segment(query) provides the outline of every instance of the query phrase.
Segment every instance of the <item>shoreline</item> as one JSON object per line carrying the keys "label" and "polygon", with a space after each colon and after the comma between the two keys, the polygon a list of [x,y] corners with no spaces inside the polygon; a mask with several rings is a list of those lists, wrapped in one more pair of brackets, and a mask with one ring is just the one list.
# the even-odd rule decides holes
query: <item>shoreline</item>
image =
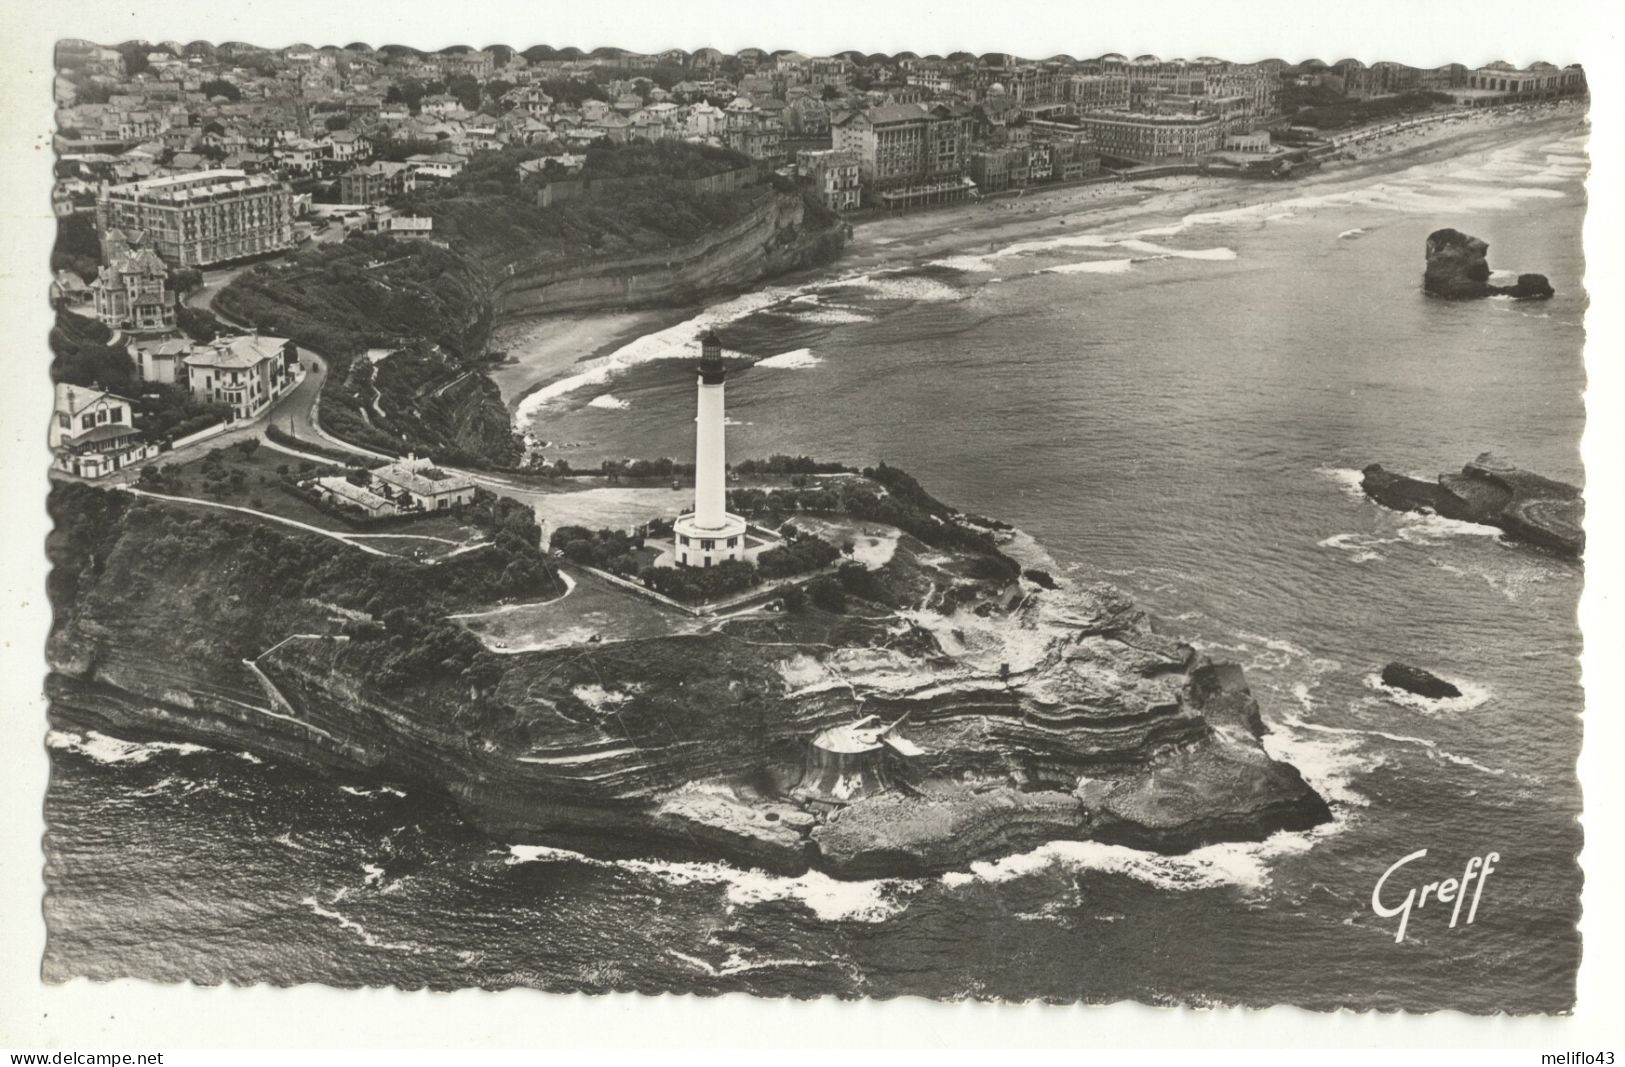
{"label": "shoreline", "polygon": [[[775,287],[815,284],[865,270],[908,269],[926,259],[1051,234],[1060,226],[1096,229],[1119,226],[1141,217],[1229,210],[1307,194],[1335,184],[1373,180],[1416,166],[1489,150],[1530,138],[1568,136],[1586,123],[1585,108],[1556,105],[1533,116],[1517,112],[1483,112],[1377,137],[1345,151],[1352,159],[1333,158],[1312,174],[1289,180],[1183,175],[1130,181],[1126,189],[1116,183],[1043,189],[1025,195],[854,223],[854,235],[840,259],[824,267],[769,279],[734,295]],[[498,385],[516,432],[526,432],[518,423],[519,407],[532,394],[568,376],[572,368],[610,354],[646,335],[675,326],[727,297],[721,294],[704,302],[678,307],[524,316],[498,326],[493,337],[499,348],[523,344],[524,350],[489,373]]]}

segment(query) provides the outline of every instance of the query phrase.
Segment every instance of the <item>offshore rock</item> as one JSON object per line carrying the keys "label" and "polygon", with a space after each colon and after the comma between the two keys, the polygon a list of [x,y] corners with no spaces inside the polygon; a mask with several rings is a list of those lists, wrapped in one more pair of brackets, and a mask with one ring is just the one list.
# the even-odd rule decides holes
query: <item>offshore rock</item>
{"label": "offshore rock", "polygon": [[1453,684],[1425,670],[1399,662],[1392,662],[1384,667],[1380,676],[1383,684],[1391,688],[1404,690],[1429,699],[1443,699],[1461,697],[1461,691]]}
{"label": "offshore rock", "polygon": [[1487,261],[1488,243],[1451,228],[1444,228],[1429,234],[1426,244],[1426,265],[1423,282],[1424,292],[1449,299],[1474,299],[1497,295],[1504,295],[1522,299],[1547,299],[1555,294],[1544,274],[1520,274],[1513,286],[1490,285],[1491,269]]}
{"label": "offshore rock", "polygon": [[1584,552],[1584,500],[1578,487],[1526,472],[1485,453],[1463,467],[1459,474],[1442,474],[1435,483],[1392,473],[1375,463],[1363,470],[1362,487],[1367,496],[1382,506],[1401,511],[1431,511],[1443,517],[1498,527],[1511,539],[1545,548],[1565,557],[1578,558]]}

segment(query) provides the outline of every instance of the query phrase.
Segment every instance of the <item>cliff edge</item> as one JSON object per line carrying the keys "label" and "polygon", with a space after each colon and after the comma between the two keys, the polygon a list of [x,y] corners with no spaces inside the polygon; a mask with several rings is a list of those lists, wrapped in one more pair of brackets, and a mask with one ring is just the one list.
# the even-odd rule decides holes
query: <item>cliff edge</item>
{"label": "cliff edge", "polygon": [[[752,613],[659,636],[498,655],[448,617],[494,599],[526,557],[471,552],[439,565],[377,560],[311,536],[75,486],[58,489],[52,551],[51,719],[61,727],[186,739],[337,772],[421,784],[452,798],[471,824],[503,843],[565,846],[601,853],[702,856],[794,873],[816,868],[844,878],[952,869],[1057,839],[1098,839],[1171,852],[1317,825],[1331,812],[1296,770],[1265,753],[1263,720],[1241,670],[1158,634],[1145,613],[1111,587],[1041,589],[970,549],[929,546],[900,531],[891,560],[848,581],[844,609]],[[811,740],[862,715],[906,725],[910,756],[891,768],[892,787],[875,793],[837,782],[833,793],[807,786]],[[556,579],[534,574],[542,599],[558,595]]]}

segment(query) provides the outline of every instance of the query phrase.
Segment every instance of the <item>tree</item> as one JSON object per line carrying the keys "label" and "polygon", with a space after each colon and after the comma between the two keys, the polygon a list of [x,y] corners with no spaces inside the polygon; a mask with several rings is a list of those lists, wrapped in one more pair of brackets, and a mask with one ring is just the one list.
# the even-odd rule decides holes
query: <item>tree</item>
{"label": "tree", "polygon": [[151,46],[144,42],[134,41],[119,45],[116,50],[120,53],[123,59],[126,76],[133,76],[150,71],[150,64],[147,59],[148,53],[153,50]]}
{"label": "tree", "polygon": [[217,78],[202,82],[199,89],[207,98],[224,97],[229,101],[235,103],[240,101],[242,96],[240,88],[230,81]]}
{"label": "tree", "polygon": [[327,117],[324,121],[324,125],[327,130],[331,132],[348,129],[351,123],[350,117],[346,114],[335,114]]}

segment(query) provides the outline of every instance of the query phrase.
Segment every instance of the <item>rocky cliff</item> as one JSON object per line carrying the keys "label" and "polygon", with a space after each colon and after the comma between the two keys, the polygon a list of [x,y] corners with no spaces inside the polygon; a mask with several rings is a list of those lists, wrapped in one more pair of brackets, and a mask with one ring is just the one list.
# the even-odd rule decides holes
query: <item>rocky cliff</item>
{"label": "rocky cliff", "polygon": [[780,274],[833,261],[845,241],[842,225],[809,221],[806,204],[798,193],[774,192],[742,218],[681,247],[651,253],[562,262],[553,256],[539,261],[523,254],[502,256],[488,266],[493,277],[492,302],[498,316],[691,303],[713,292],[749,285]]}
{"label": "rocky cliff", "polygon": [[1528,473],[1485,453],[1463,467],[1458,474],[1441,474],[1435,483],[1395,474],[1374,463],[1363,470],[1362,487],[1369,498],[1388,508],[1408,511],[1429,510],[1444,517],[1499,527],[1512,539],[1546,548],[1564,556],[1576,558],[1584,553],[1584,502],[1580,490],[1572,485]]}
{"label": "rocky cliff", "polygon": [[[1259,741],[1265,727],[1241,671],[1157,634],[1145,615],[1116,590],[1025,587],[1014,602],[1006,582],[972,578],[974,561],[904,538],[872,590],[930,588],[936,604],[865,602],[857,612],[742,616],[706,632],[472,659],[436,632],[449,654],[376,635],[414,631],[367,598],[365,582],[341,596],[283,577],[286,533],[255,527],[249,552],[233,519],[216,548],[155,532],[164,526],[113,515],[107,529],[78,534],[75,552],[54,551],[53,596],[59,613],[50,648],[52,720],[67,727],[200,741],[335,771],[419,783],[452,797],[472,824],[503,842],[565,845],[595,852],[717,856],[786,872],[818,867],[844,877],[950,869],[1056,838],[1094,838],[1172,851],[1311,826],[1330,817],[1326,805],[1291,767],[1269,758]],[[902,719],[923,753],[899,769],[899,790],[838,805],[809,804],[794,791],[812,735],[855,717],[858,710]],[[461,586],[424,567],[423,589],[451,598]],[[395,578],[391,595],[409,598],[414,582]]]}
{"label": "rocky cliff", "polygon": [[1428,237],[1425,250],[1426,260],[1423,287],[1427,293],[1450,299],[1470,299],[1501,295],[1524,299],[1545,299],[1555,295],[1545,275],[1530,273],[1520,274],[1514,286],[1490,285],[1492,271],[1487,261],[1488,243],[1449,227],[1432,232]]}

